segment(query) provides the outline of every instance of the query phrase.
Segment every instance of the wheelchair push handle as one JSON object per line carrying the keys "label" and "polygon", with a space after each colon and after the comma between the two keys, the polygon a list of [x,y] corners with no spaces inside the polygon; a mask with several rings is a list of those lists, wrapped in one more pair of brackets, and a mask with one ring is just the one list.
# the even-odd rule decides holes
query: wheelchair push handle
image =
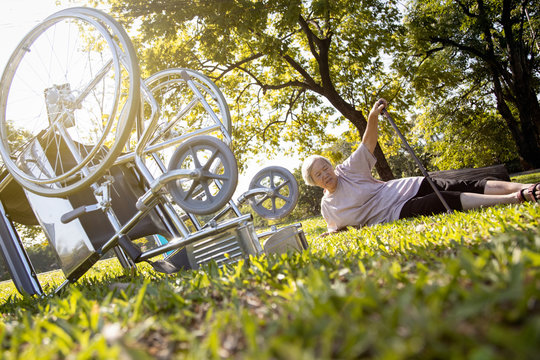
{"label": "wheelchair push handle", "polygon": [[101,208],[98,204],[94,204],[94,205],[85,206],[81,206],[77,208],[62,215],[60,220],[64,224],[66,224],[82,216],[83,215],[93,211],[99,210]]}

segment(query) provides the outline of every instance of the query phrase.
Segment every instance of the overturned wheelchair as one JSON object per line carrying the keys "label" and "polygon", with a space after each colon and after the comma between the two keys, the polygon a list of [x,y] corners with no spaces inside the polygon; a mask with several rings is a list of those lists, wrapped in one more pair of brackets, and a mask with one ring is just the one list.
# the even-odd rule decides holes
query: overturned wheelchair
{"label": "overturned wheelchair", "polygon": [[[27,225],[39,224],[57,255],[66,280],[56,291],[79,278],[111,249],[123,266],[131,269],[137,262],[148,261],[159,271],[169,273],[185,269],[194,269],[207,262],[229,263],[250,255],[305,249],[307,245],[300,223],[259,234],[255,232],[251,214],[241,214],[240,203],[248,202],[256,213],[267,219],[281,219],[292,211],[298,199],[298,185],[290,172],[282,167],[268,167],[255,174],[248,190],[235,201],[231,200],[237,186],[238,167],[231,149],[231,120],[225,97],[209,78],[193,70],[176,68],[159,72],[143,80],[132,44],[125,30],[110,16],[98,10],[87,8],[71,8],[53,14],[32,30],[21,42],[12,55],[3,73],[0,86],[0,152],[5,166],[0,183],[0,250],[15,285],[22,294],[41,295],[43,291],[22,243],[11,221]],[[132,241],[142,237],[152,238],[156,245],[144,251]]]}

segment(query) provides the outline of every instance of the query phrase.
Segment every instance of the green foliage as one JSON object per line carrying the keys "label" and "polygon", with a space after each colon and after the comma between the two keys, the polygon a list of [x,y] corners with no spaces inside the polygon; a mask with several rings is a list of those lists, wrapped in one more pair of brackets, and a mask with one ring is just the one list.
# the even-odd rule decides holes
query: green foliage
{"label": "green foliage", "polygon": [[299,188],[299,195],[298,202],[295,208],[289,216],[290,221],[297,221],[316,216],[320,216],[321,210],[320,205],[323,194],[322,188],[305,184],[301,172],[301,167],[294,170],[294,175],[297,180]]}
{"label": "green foliage", "polygon": [[520,175],[512,177],[512,181],[517,182],[524,184],[530,184],[539,183],[540,181],[540,175],[537,171],[533,173]]}
{"label": "green foliage", "polygon": [[[435,159],[435,165],[442,169],[487,165],[511,161],[519,156],[534,167],[540,165],[540,106],[537,95],[540,90],[540,64],[531,33],[540,18],[539,8],[534,1],[413,1],[409,2],[405,18],[406,36],[403,41],[408,45],[408,49],[394,64],[401,74],[408,78],[416,94],[418,106],[424,113],[417,125],[416,131],[421,140],[426,142]],[[530,23],[525,14],[526,9],[530,17]]]}
{"label": "green foliage", "polygon": [[430,155],[430,167],[435,170],[444,170],[479,167],[508,163],[517,159],[517,149],[508,129],[504,123],[503,119],[485,104],[470,105],[470,99],[448,98],[443,104],[434,104],[431,108],[426,108],[424,113],[416,117],[415,125],[412,130],[413,141],[419,144],[426,143],[423,147],[418,146],[422,152]]}
{"label": "green foliage", "polygon": [[[234,120],[235,153],[242,167],[245,159],[264,151],[266,157],[275,157],[286,149],[300,155],[322,151],[326,145],[340,140],[328,134],[328,129],[349,119],[352,127],[361,132],[364,116],[376,98],[383,96],[390,100],[393,115],[401,130],[425,158],[433,161],[428,167],[434,169],[476,167],[517,161],[518,155],[533,165],[539,155],[533,149],[539,138],[537,133],[540,110],[536,96],[540,84],[530,31],[539,22],[538,11],[530,2],[506,2],[510,8],[509,19],[504,18],[502,1],[464,2],[411,1],[402,13],[394,1],[355,0],[321,1],[187,1],[180,3],[172,1],[109,0],[113,13],[138,32],[132,32],[145,76],[168,67],[182,66],[198,69],[214,78],[229,100]],[[389,161],[398,171],[397,176],[414,173],[410,166],[403,166],[403,148],[387,122],[381,121],[380,144]],[[532,22],[525,22],[523,8],[527,9]],[[524,78],[520,80],[517,62],[522,64]],[[419,115],[404,117],[411,109]],[[502,31],[507,24],[514,32]],[[530,120],[522,114],[531,114]]]}
{"label": "green foliage", "polygon": [[293,144],[295,152],[301,154],[316,152],[335,139],[328,135],[327,130],[348,118],[360,130],[365,124],[365,116],[377,98],[384,96],[395,99],[394,104],[401,107],[411,101],[405,96],[396,97],[401,88],[393,72],[389,72],[384,62],[388,55],[399,47],[396,35],[401,31],[398,11],[394,1],[367,0],[307,1],[274,0],[270,1],[172,1],[110,0],[112,12],[129,26],[136,24],[135,40],[144,77],[168,67],[187,67],[199,70],[215,79],[229,101],[234,125],[235,152],[241,164],[246,157],[262,152],[267,156],[276,156]]}
{"label": "green foliage", "polygon": [[528,203],[517,206],[494,207],[482,210],[420,218],[349,231],[320,239],[316,237],[326,230],[321,218],[302,222],[311,248],[301,253],[255,257],[221,268],[211,264],[202,269],[169,276],[157,274],[141,263],[138,274],[125,274],[114,260],[100,262],[76,284],[69,285],[64,294],[40,299],[23,298],[1,292],[0,348],[4,359],[95,358],[243,358],[247,359],[298,358],[486,358],[494,359],[535,358],[538,350],[540,318],[538,290],[540,283],[540,206]]}

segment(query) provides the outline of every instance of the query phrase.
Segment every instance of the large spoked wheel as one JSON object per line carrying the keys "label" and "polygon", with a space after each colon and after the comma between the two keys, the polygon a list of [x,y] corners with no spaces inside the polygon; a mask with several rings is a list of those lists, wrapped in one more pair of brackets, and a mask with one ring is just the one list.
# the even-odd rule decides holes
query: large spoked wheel
{"label": "large spoked wheel", "polygon": [[159,118],[152,142],[165,141],[178,136],[193,133],[215,133],[229,145],[232,128],[230,113],[227,103],[221,91],[208,77],[196,71],[183,68],[173,68],[158,72],[145,80],[146,85],[159,106]]}
{"label": "large spoked wheel", "polygon": [[134,123],[134,119],[140,103],[140,76],[135,52],[128,36],[122,27],[108,15],[98,10],[85,8],[70,8],[51,15],[24,37],[12,55],[2,76],[0,87],[0,151],[6,167],[15,179],[25,188],[35,193],[46,196],[63,196],[90,185],[100,177],[114,161],[126,143]]}
{"label": "large spoked wheel", "polygon": [[227,145],[213,136],[197,136],[186,141],[177,148],[172,157],[168,169],[173,170],[178,169],[193,170],[197,173],[197,177],[182,179],[168,185],[168,189],[176,203],[187,212],[198,215],[204,215],[213,213],[222,208],[231,198],[236,188],[238,179],[238,169],[235,157]]}
{"label": "large spoked wheel", "polygon": [[284,218],[293,210],[297,203],[299,194],[298,185],[296,180],[292,174],[285,168],[278,166],[270,166],[261,170],[255,175],[250,183],[249,189],[265,189],[267,192],[261,195],[256,195],[249,199],[250,204],[254,211],[262,217],[266,219],[277,220]]}

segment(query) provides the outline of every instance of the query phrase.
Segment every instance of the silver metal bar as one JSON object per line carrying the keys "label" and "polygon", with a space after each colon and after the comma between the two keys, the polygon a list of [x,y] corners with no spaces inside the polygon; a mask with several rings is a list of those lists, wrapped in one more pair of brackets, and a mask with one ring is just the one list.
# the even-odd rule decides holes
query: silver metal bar
{"label": "silver metal bar", "polygon": [[192,90],[199,99],[199,100],[208,113],[216,123],[216,124],[220,126],[222,132],[228,146],[232,142],[232,138],[223,124],[216,115],[213,110],[207,102],[206,100],[194,83],[185,70],[181,72],[182,76]]}
{"label": "silver metal bar", "polygon": [[166,127],[160,131],[160,133],[149,141],[149,144],[153,144],[157,142],[157,141],[163,134],[167,132],[174,126],[176,122],[184,116],[192,107],[196,105],[198,101],[196,100],[192,100],[187,106],[180,110],[172,121],[170,121]]}
{"label": "silver metal bar", "polygon": [[160,246],[143,253],[139,258],[142,261],[144,261],[167,252],[181,248],[194,243],[208,237],[219,234],[228,229],[235,227],[244,222],[251,221],[252,218],[251,213],[243,216],[233,219],[217,225],[218,226],[198,231],[191,234],[187,237],[183,239],[174,240],[165,245]]}
{"label": "silver metal bar", "polygon": [[274,192],[272,189],[268,188],[255,188],[245,192],[239,196],[237,202],[240,204],[244,203],[248,198],[254,196],[258,195],[262,195],[273,196]]}
{"label": "silver metal bar", "polygon": [[137,209],[141,210],[145,208],[147,204],[153,201],[156,197],[156,196],[167,183],[180,179],[185,178],[195,178],[201,175],[199,169],[175,169],[177,170],[172,170],[162,175],[149,184],[150,189],[144,194],[139,198],[136,205]]}
{"label": "silver metal bar", "polygon": [[8,185],[10,182],[10,181],[14,180],[12,175],[10,174],[12,173],[7,172],[5,177],[0,181],[0,192],[4,191],[4,190]]}
{"label": "silver metal bar", "polygon": [[105,75],[109,70],[111,67],[113,63],[113,59],[111,58],[98,72],[93,80],[89,82],[87,86],[80,93],[80,94],[73,104],[76,108],[77,107],[81,104],[83,100],[97,84],[98,82],[102,80]]}
{"label": "silver metal bar", "polygon": [[[3,253],[7,268],[17,289],[21,292],[26,292],[31,295],[42,295],[43,291],[31,262],[18,235],[13,228],[1,201],[0,203],[0,216],[2,216],[5,230],[9,233],[9,238],[0,239],[0,251]],[[11,258],[11,255],[15,255],[17,259]],[[8,247],[9,247],[14,251],[9,251]]]}
{"label": "silver metal bar", "polygon": [[55,294],[57,295],[61,293],[70,282],[70,280],[65,280],[63,283],[58,286],[55,290]]}
{"label": "silver metal bar", "polygon": [[126,234],[136,225],[138,221],[148,213],[152,208],[151,206],[147,206],[144,210],[140,210],[125,224],[101,247],[100,252],[101,256],[114,247],[117,246],[118,240],[120,236]]}
{"label": "silver metal bar", "polygon": [[423,165],[419,159],[415,154],[413,150],[409,145],[407,141],[400,131],[399,129],[386,109],[382,109],[382,113],[387,119],[390,123],[400,138],[403,143],[405,147],[409,152],[419,167],[423,175],[426,179],[449,214],[453,212],[442,195],[439,190],[434,183]]}
{"label": "silver metal bar", "polygon": [[[142,134],[138,134],[138,141],[135,150],[136,155],[142,156],[145,146],[149,142],[151,138],[150,138],[158,124],[159,114],[159,106],[156,101],[150,90],[142,80],[141,82],[141,91],[143,95],[150,105],[151,107],[151,114],[149,122]],[[142,119],[142,111],[140,111],[139,115],[141,119]],[[141,120],[139,125],[143,126],[142,125],[143,119]],[[138,132],[142,129],[138,129],[137,128]]]}
{"label": "silver metal bar", "polygon": [[231,241],[235,239],[235,236],[229,236],[218,241],[214,241],[216,240],[212,238],[207,239],[207,241],[203,240],[193,246],[194,250],[193,249],[193,253],[197,258],[204,254],[213,252],[221,250],[224,246],[232,248],[240,248],[237,242],[232,243]]}
{"label": "silver metal bar", "polygon": [[[217,124],[209,127],[193,131],[193,132],[176,137],[172,139],[167,140],[154,145],[147,146],[143,151],[144,154],[147,154],[162,150],[169,147],[179,144],[190,138],[200,135],[208,134],[220,128]],[[134,161],[136,154],[133,152],[126,154],[122,155],[117,158],[114,164],[117,165],[126,163]]]}

